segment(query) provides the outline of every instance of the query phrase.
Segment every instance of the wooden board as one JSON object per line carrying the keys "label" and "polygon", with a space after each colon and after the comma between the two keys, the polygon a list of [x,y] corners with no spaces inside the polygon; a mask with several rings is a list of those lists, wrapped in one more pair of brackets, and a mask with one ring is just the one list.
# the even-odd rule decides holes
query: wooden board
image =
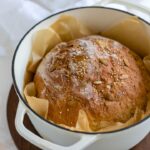
{"label": "wooden board", "polygon": [[[40,149],[34,146],[34,145],[27,141],[18,134],[15,128],[14,122],[15,118],[16,111],[18,103],[18,99],[15,91],[13,86],[12,86],[8,97],[7,110],[7,117],[9,129],[15,144],[16,144],[16,145],[18,149],[19,150],[40,150]],[[150,133],[145,139],[136,146],[133,148],[131,149],[134,150],[150,150]],[[28,117],[26,115],[25,118],[24,122],[25,126],[33,132],[37,134],[38,134],[35,130],[30,121]]]}

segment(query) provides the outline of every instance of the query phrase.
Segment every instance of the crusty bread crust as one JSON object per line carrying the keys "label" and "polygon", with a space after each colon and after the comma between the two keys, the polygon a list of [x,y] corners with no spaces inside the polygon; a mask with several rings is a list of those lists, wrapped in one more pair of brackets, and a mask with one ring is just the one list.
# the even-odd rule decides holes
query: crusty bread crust
{"label": "crusty bread crust", "polygon": [[79,110],[82,109],[86,112],[89,120],[90,126],[93,130],[98,130],[100,127],[99,123],[102,121],[118,122],[126,122],[134,113],[137,107],[144,109],[147,100],[146,96],[150,87],[150,78],[140,57],[138,56],[126,47],[119,43],[113,40],[96,35],[97,36],[90,36],[64,43],[60,43],[45,56],[37,69],[34,80],[37,92],[37,97],[41,98],[45,98],[49,100],[49,109],[48,118],[58,124],[64,124],[71,127],[75,127],[78,117]]}

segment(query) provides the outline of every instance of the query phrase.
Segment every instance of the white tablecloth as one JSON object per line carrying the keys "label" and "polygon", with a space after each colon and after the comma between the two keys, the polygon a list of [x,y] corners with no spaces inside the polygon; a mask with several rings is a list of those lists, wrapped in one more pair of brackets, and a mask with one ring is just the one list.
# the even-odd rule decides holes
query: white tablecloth
{"label": "white tablecloth", "polygon": [[[98,6],[101,1],[104,2],[104,0],[49,0],[12,0],[1,0],[0,3],[0,150],[16,150],[16,148],[10,135],[10,134],[7,123],[6,112],[7,97],[12,83],[11,74],[11,64],[12,56],[16,46],[20,39],[28,29],[40,20],[49,15],[53,12],[61,10],[63,8],[73,7],[77,6],[86,5],[94,5],[95,2]],[[126,5],[115,4],[104,4],[110,7],[113,7],[121,9],[132,12],[136,14],[138,13],[141,16],[150,21],[150,15],[145,15],[144,13],[130,7],[127,8]],[[130,2],[135,2],[142,6],[143,5],[150,8],[150,1],[148,0],[130,0]],[[107,1],[109,0],[105,0],[105,3],[109,2]]]}

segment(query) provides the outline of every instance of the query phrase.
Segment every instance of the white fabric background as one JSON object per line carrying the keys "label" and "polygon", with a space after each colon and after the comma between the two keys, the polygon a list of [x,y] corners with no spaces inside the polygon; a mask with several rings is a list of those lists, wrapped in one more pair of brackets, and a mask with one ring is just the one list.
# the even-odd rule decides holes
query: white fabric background
{"label": "white fabric background", "polygon": [[[109,1],[107,0],[1,0],[0,3],[0,150],[16,150],[16,148],[11,138],[8,128],[6,114],[7,97],[12,83],[11,74],[11,62],[13,54],[14,51],[17,44],[26,31],[36,23],[47,16],[56,11],[66,8],[79,6],[92,5],[96,4],[97,6],[102,1],[106,3]],[[107,6],[121,9],[132,12],[139,15],[143,17],[148,21],[150,21],[150,14],[145,14],[142,12],[137,11],[137,10],[130,7],[130,8],[125,5],[123,6],[119,4],[109,4]],[[130,0],[130,2],[135,2],[141,6],[143,5],[150,9],[150,1],[148,0]]]}

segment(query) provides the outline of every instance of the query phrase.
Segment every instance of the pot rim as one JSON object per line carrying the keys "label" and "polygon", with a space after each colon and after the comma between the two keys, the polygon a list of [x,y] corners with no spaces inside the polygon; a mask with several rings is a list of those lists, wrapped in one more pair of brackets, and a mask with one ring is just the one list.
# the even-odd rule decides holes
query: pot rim
{"label": "pot rim", "polygon": [[15,75],[14,66],[17,53],[21,44],[30,31],[31,31],[38,25],[42,22],[50,18],[59,14],[73,10],[80,9],[88,9],[90,8],[95,9],[93,8],[100,9],[107,9],[128,14],[131,16],[135,16],[139,19],[144,22],[148,25],[150,26],[150,23],[142,18],[133,14],[129,12],[123,11],[125,10],[120,10],[115,8],[111,8],[100,6],[86,6],[84,7],[79,7],[67,9],[58,12],[48,16],[37,23],[28,30],[21,39],[18,44],[13,55],[11,70],[13,81],[14,86],[17,94],[27,108],[35,115],[43,121],[44,121],[50,125],[54,126],[55,127],[59,127],[57,128],[61,129],[75,133],[86,134],[90,135],[101,134],[107,134],[119,132],[124,131],[128,129],[130,129],[135,126],[140,124],[141,123],[142,123],[150,118],[150,115],[149,115],[143,119],[136,123],[132,125],[128,126],[127,127],[112,131],[100,132],[94,132],[78,131],[72,130],[61,126],[47,120],[42,117],[33,110],[27,103],[25,99],[22,95],[17,85]]}

